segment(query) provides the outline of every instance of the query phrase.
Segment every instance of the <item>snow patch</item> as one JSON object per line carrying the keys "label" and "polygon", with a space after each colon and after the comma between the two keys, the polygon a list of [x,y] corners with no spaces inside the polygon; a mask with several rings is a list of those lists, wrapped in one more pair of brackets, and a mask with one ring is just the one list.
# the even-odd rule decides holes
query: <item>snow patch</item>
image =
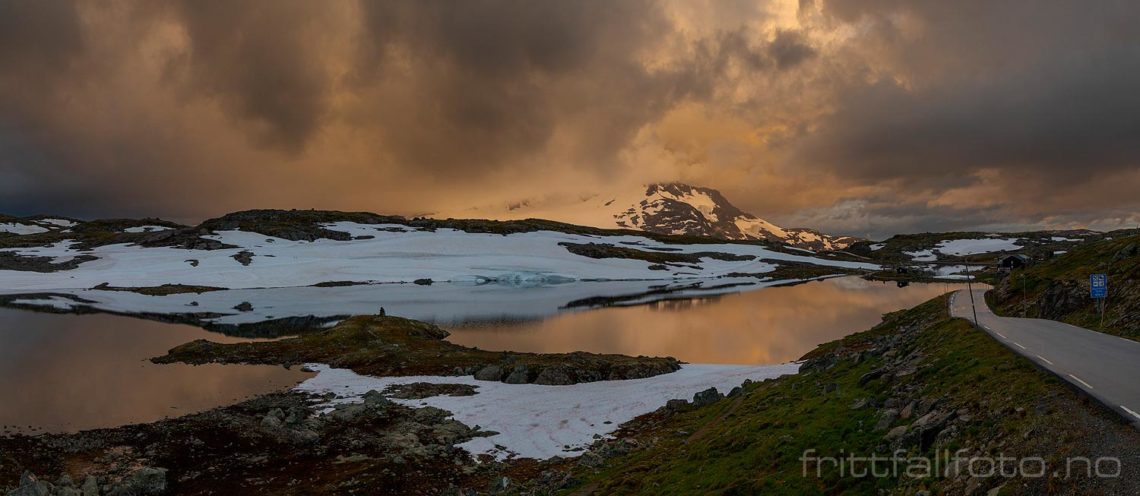
{"label": "snow patch", "polygon": [[528,384],[514,385],[497,382],[476,380],[472,377],[412,376],[379,378],[359,375],[350,370],[332,368],[322,364],[306,365],[319,373],[297,386],[295,390],[320,395],[331,393],[336,397],[322,406],[327,412],[336,404],[361,402],[364,394],[371,390],[382,391],[390,385],[420,382],[478,386],[474,396],[439,396],[418,400],[392,400],[408,406],[430,406],[450,411],[456,421],[500,434],[477,438],[459,445],[473,454],[490,454],[502,459],[512,456],[541,459],[557,456],[577,456],[593,441],[595,435],[606,436],[612,434],[621,424],[661,407],[670,399],[691,399],[695,393],[713,387],[725,394],[748,378],[757,381],[798,373],[799,363],[761,366],[688,364],[678,371],[643,379],[593,382],[562,386]]}
{"label": "snow patch", "polygon": [[968,239],[948,240],[939,242],[936,249],[941,253],[949,255],[959,256],[1004,251],[1015,251],[1021,247],[1015,243],[1022,240],[1014,238],[989,238],[985,239]]}
{"label": "snow patch", "polygon": [[49,218],[39,220],[40,223],[45,223],[57,226],[66,228],[75,226],[77,223],[71,220],[61,219]]}
{"label": "snow patch", "polygon": [[[21,248],[10,248],[0,250],[4,252],[12,252],[19,256],[38,257],[51,257],[53,264],[65,263],[70,261],[80,254],[80,252],[71,248],[76,242],[72,240],[63,240],[48,246]],[[6,274],[6,271],[0,270],[0,275]],[[35,275],[46,276],[43,274],[31,273]],[[5,281],[1,277],[0,281]]]}
{"label": "snow patch", "polygon": [[926,250],[911,252],[904,251],[903,253],[906,255],[911,256],[912,260],[921,262],[936,261],[937,257],[933,252],[933,250]]}
{"label": "snow patch", "polygon": [[163,231],[173,229],[167,226],[147,225],[143,226],[136,226],[124,229],[123,232],[128,233],[142,233]]}
{"label": "snow patch", "polygon": [[70,310],[74,305],[73,301],[55,296],[50,296],[52,297],[41,299],[15,299],[10,302],[11,304],[20,305],[43,306],[51,307],[62,310]]}
{"label": "snow patch", "polygon": [[50,231],[49,229],[36,225],[16,223],[0,223],[0,232],[21,235],[37,234]]}

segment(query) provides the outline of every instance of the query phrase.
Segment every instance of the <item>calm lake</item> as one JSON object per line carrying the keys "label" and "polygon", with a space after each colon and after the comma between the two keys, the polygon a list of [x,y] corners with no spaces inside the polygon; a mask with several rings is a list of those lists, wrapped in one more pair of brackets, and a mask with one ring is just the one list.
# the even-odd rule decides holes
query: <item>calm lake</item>
{"label": "calm lake", "polygon": [[[432,289],[447,298],[417,300],[408,296],[428,288],[387,288],[377,296],[373,287],[331,288],[293,300],[294,292],[273,290],[268,297],[249,292],[229,296],[224,292],[156,298],[155,303],[177,298],[218,298],[221,306],[233,306],[232,300],[252,299],[259,308],[277,304],[275,314],[289,308],[301,313],[351,314],[372,311],[386,305],[390,314],[434,321],[451,332],[450,341],[483,349],[535,352],[564,352],[579,351],[675,357],[690,363],[731,364],[773,364],[796,360],[820,344],[874,326],[884,313],[907,308],[963,286],[955,283],[912,284],[900,289],[895,284],[845,277],[704,298],[668,300],[637,306],[551,311],[551,302],[611,289],[613,285],[583,283],[555,288],[483,288],[441,287]],[[64,315],[0,308],[0,433],[69,431],[153,421],[231,404],[250,396],[291,387],[311,375],[274,366],[216,365],[153,365],[147,359],[200,337],[218,342],[247,341],[194,327],[106,314]]]}
{"label": "calm lake", "polygon": [[147,360],[173,347],[201,337],[222,342],[243,341],[189,326],[168,324],[127,317],[107,315],[57,315],[0,308],[0,394],[4,398],[0,406],[0,432],[72,431],[154,421],[234,403],[243,398],[293,386],[311,375],[277,366],[212,365],[154,365]]}
{"label": "calm lake", "polygon": [[791,286],[777,287],[704,299],[664,301],[646,305],[562,313],[543,320],[489,321],[441,325],[453,333],[448,340],[459,344],[497,351],[558,352],[583,351],[632,355],[672,356],[689,363],[770,364],[796,360],[818,345],[875,326],[885,313],[908,308],[966,285],[954,283],[914,283],[899,289],[894,282],[869,281],[858,277],[841,277]]}

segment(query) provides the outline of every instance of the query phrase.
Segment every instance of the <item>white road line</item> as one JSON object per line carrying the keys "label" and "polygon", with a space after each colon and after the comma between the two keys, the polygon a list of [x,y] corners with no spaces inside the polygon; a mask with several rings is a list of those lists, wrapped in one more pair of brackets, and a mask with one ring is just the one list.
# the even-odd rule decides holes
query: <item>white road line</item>
{"label": "white road line", "polygon": [[1089,389],[1094,389],[1090,384],[1075,376],[1071,374],[1068,374],[1069,377],[1075,380]]}
{"label": "white road line", "polygon": [[1138,419],[1140,419],[1140,413],[1138,413],[1134,411],[1123,405],[1121,405],[1121,408],[1125,410],[1128,413],[1132,415]]}
{"label": "white road line", "polygon": [[1004,339],[1009,339],[1004,335],[1000,333],[1000,332],[994,331],[997,335]]}
{"label": "white road line", "polygon": [[1019,343],[1015,342],[1013,342],[1013,344],[1024,350],[1027,350],[1027,348]]}
{"label": "white road line", "polygon": [[1049,364],[1050,365],[1055,365],[1051,361],[1045,358],[1040,355],[1036,355],[1039,359]]}

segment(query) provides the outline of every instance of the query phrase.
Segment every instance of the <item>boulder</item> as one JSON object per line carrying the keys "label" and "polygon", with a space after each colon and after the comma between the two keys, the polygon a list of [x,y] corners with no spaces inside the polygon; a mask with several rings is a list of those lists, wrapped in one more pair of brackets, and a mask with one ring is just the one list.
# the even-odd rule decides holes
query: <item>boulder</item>
{"label": "boulder", "polygon": [[167,469],[161,468],[144,467],[133,471],[112,487],[107,495],[114,496],[140,496],[161,494],[166,491],[167,484],[166,477]]}
{"label": "boulder", "polygon": [[897,426],[889,431],[884,438],[889,441],[892,441],[900,439],[907,434],[907,426]]}
{"label": "boulder", "polygon": [[363,395],[363,401],[365,406],[370,409],[376,410],[385,409],[393,403],[376,390],[370,390]]}
{"label": "boulder", "polygon": [[875,426],[875,431],[881,431],[890,428],[898,418],[898,411],[894,409],[885,409],[880,412],[880,416]]}
{"label": "boulder", "polygon": [[500,381],[503,377],[503,371],[498,365],[488,365],[475,372],[474,377],[476,380],[495,381]]}
{"label": "boulder", "polygon": [[569,385],[574,383],[570,373],[564,367],[558,366],[550,366],[541,370],[534,382],[535,384],[550,385]]}
{"label": "boulder", "polygon": [[692,402],[694,406],[701,407],[709,405],[717,402],[724,398],[723,394],[719,393],[715,387],[711,387],[695,394]]}
{"label": "boulder", "polygon": [[878,369],[871,371],[864,374],[858,379],[858,385],[862,386],[873,380],[874,380],[880,377],[884,374],[884,369]]}
{"label": "boulder", "polygon": [[525,365],[519,365],[512,370],[512,372],[502,381],[508,384],[525,384],[529,382],[529,371]]}
{"label": "boulder", "polygon": [[666,402],[665,407],[668,411],[673,412],[682,412],[690,409],[691,405],[689,402],[683,399],[671,399]]}
{"label": "boulder", "polygon": [[900,417],[903,419],[909,419],[913,416],[916,406],[916,402],[912,401],[904,407],[900,413]]}
{"label": "boulder", "polygon": [[83,496],[99,496],[99,485],[96,477],[92,475],[88,475],[85,479],[81,487],[81,491]]}
{"label": "boulder", "polygon": [[8,496],[49,496],[51,492],[51,486],[47,482],[39,480],[35,475],[29,472],[24,472],[20,479],[20,485],[14,490],[8,493]]}

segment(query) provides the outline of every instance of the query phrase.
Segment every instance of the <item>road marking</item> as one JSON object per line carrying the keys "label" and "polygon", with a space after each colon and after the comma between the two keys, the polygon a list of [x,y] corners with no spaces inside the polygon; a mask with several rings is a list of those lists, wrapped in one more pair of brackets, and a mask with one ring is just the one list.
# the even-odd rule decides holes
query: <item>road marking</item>
{"label": "road marking", "polygon": [[993,332],[999,336],[1004,339],[1009,339],[1004,335],[999,332],[995,331]]}
{"label": "road marking", "polygon": [[1071,374],[1068,374],[1069,377],[1075,380],[1089,389],[1094,389],[1090,384],[1075,376]]}
{"label": "road marking", "polygon": [[1123,405],[1120,407],[1130,414],[1139,419],[1140,419],[1140,413],[1138,413],[1134,411]]}
{"label": "road marking", "polygon": [[1036,355],[1039,359],[1049,364],[1050,365],[1055,365],[1051,361],[1045,358],[1040,355]]}
{"label": "road marking", "polygon": [[1021,343],[1013,342],[1013,344],[1024,350],[1027,350],[1027,348],[1020,344]]}

